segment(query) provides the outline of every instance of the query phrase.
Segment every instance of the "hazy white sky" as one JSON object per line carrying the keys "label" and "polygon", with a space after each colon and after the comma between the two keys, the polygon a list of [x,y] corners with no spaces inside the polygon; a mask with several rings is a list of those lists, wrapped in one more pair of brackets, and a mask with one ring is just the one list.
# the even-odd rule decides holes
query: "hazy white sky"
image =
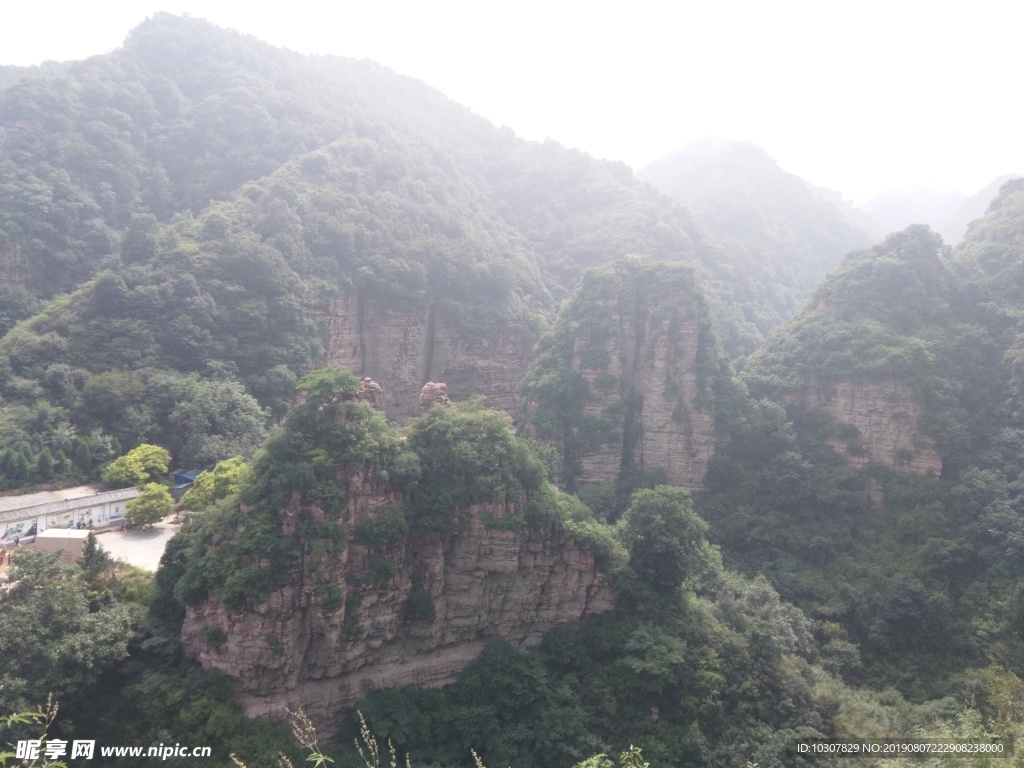
{"label": "hazy white sky", "polygon": [[552,138],[603,158],[620,159],[637,169],[695,138],[712,135],[751,140],[765,147],[783,168],[859,201],[884,189],[914,184],[971,193],[1005,172],[1024,172],[1020,51],[1024,4],[1006,1],[890,0],[717,0],[608,3],[520,0],[513,2],[367,2],[294,0],[264,5],[236,0],[97,0],[93,2],[9,1],[0,14],[0,64],[19,64],[80,58],[117,48],[129,30],[157,10],[188,13],[304,53],[330,53],[375,60],[434,85],[455,100],[528,139]]}

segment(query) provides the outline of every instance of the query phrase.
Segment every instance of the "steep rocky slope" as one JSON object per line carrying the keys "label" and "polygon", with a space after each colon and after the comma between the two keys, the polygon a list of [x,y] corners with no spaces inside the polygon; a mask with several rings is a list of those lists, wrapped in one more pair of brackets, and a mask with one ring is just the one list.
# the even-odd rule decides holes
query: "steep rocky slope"
{"label": "steep rocky slope", "polygon": [[700,488],[708,460],[723,429],[716,422],[716,411],[731,394],[730,372],[719,357],[706,303],[690,268],[631,259],[589,271],[563,307],[554,328],[540,341],[537,358],[523,386],[528,402],[527,423],[537,436],[558,446],[565,485],[570,487],[617,480],[624,470],[658,474],[670,483],[693,489]]}
{"label": "steep rocky slope", "polygon": [[922,399],[909,384],[899,378],[880,381],[839,381],[824,387],[811,379],[800,394],[786,401],[801,411],[819,411],[835,422],[850,428],[839,435],[828,437],[826,442],[847,458],[848,464],[859,468],[875,463],[905,472],[941,474],[942,460],[935,447],[935,441],[922,432],[925,413]]}
{"label": "steep rocky slope", "polygon": [[415,422],[404,440],[363,400],[379,398],[379,388],[334,368],[303,380],[304,403],[292,411],[282,433],[272,440],[254,470],[254,483],[233,503],[185,533],[165,562],[165,582],[184,605],[182,641],[188,653],[235,679],[237,696],[249,714],[285,718],[287,709],[303,708],[320,724],[330,723],[372,690],[409,684],[443,686],[481,653],[486,638],[502,638],[519,647],[536,647],[546,630],[613,607],[613,593],[597,565],[602,543],[571,537],[559,515],[560,495],[545,482],[542,465],[511,432],[508,417],[475,404],[447,405],[434,384],[430,392],[438,402]]}
{"label": "steep rocky slope", "polygon": [[828,416],[836,426],[830,428],[829,442],[855,466],[876,463],[901,472],[941,473],[941,450],[954,447],[945,439],[963,419],[957,398],[961,389],[949,351],[956,345],[953,279],[945,266],[941,239],[925,227],[912,227],[869,250],[851,253],[818,289],[807,308],[789,324],[780,328],[748,362],[744,375],[754,396],[768,396],[786,405],[795,417],[812,410]]}
{"label": "steep rocky slope", "polygon": [[[286,719],[286,710],[303,709],[317,722],[330,724],[373,690],[411,685],[434,687],[454,683],[455,675],[481,654],[487,638],[502,638],[520,648],[536,647],[547,629],[613,608],[611,588],[598,571],[591,551],[570,541],[557,541],[546,528],[525,527],[521,532],[489,529],[483,519],[499,512],[493,506],[481,505],[466,511],[459,521],[461,530],[452,536],[414,535],[380,553],[395,565],[396,575],[382,580],[373,550],[359,544],[353,532],[343,552],[304,559],[302,572],[250,611],[233,611],[215,600],[188,609],[182,631],[182,643],[204,666],[220,670],[235,680],[237,697],[249,715]],[[352,501],[346,513],[349,530],[354,532],[359,517],[371,521],[392,500],[369,491]]]}
{"label": "steep rocky slope", "polygon": [[490,406],[512,414],[518,412],[521,402],[518,386],[530,363],[535,335],[528,329],[513,328],[480,330],[463,327],[434,305],[418,310],[403,310],[375,299],[347,296],[333,301],[320,316],[327,338],[325,363],[360,372],[390,382],[384,397],[387,412],[398,419],[416,415],[419,390],[424,383],[436,379],[448,383],[455,397],[461,399],[473,394],[484,394]]}

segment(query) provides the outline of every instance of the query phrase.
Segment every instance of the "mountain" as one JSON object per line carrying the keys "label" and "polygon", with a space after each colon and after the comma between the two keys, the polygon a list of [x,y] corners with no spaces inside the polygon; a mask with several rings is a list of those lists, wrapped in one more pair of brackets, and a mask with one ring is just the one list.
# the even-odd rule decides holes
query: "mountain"
{"label": "mountain", "polygon": [[938,191],[916,186],[886,191],[857,206],[858,210],[871,217],[883,232],[890,233],[902,230],[911,224],[925,224],[938,230],[945,221],[950,218],[966,199],[962,193]]}
{"label": "mountain", "polygon": [[[53,735],[124,744],[124,722],[143,741],[213,744],[215,765],[275,765],[288,729],[243,717],[305,707],[327,741],[352,742],[357,706],[378,733],[430,764],[470,766],[474,747],[492,764],[549,768],[601,764],[600,752],[659,765],[792,765],[798,739],[904,737],[980,740],[983,734],[1022,735],[1024,547],[1024,312],[1024,184],[1008,181],[954,251],[926,226],[912,225],[871,246],[834,195],[783,172],[755,146],[711,143],[663,165],[695,213],[618,164],[498,129],[426,85],[369,62],[297,55],[197,20],[159,14],[132,32],[122,49],[82,62],[0,70],[0,480],[7,489],[101,478],[108,463],[142,441],[167,447],[178,464],[198,467],[236,456],[205,488],[224,491],[180,529],[153,579],[93,555],[82,566],[47,563],[45,553],[19,550],[0,600],[0,708],[31,711],[50,689],[62,703]],[[103,666],[77,664],[77,648],[116,650]],[[112,612],[126,618],[116,631],[94,619]]]}
{"label": "mountain", "polygon": [[[697,507],[733,564],[750,573],[764,573],[785,597],[819,619],[840,621],[863,652],[865,680],[898,686],[913,697],[934,697],[951,688],[958,677],[990,656],[1009,660],[1021,643],[1016,613],[1003,610],[1000,595],[1014,594],[1024,566],[1020,523],[1021,387],[1021,251],[1018,233],[1024,220],[1024,188],[1017,179],[1004,184],[983,218],[973,223],[955,253],[929,228],[919,225],[895,233],[873,248],[849,254],[819,287],[801,314],[777,330],[740,372],[751,395],[759,399],[712,458]],[[979,612],[993,619],[984,640],[973,630]]]}
{"label": "mountain", "polygon": [[[113,449],[173,435],[190,380],[244,386],[245,408],[262,407],[279,419],[290,405],[297,377],[326,361],[390,383],[385,407],[397,419],[416,415],[419,388],[429,380],[444,380],[459,398],[479,391],[510,412],[519,409],[518,386],[541,328],[586,268],[631,254],[714,265],[719,253],[687,213],[633,178],[626,165],[600,161],[553,143],[527,143],[475,116],[435,90],[370,62],[300,56],[194,19],[158,14],[131,33],[122,49],[81,62],[6,72],[8,85],[0,93],[0,120],[5,148],[0,170],[0,269],[5,281],[0,291],[0,394],[10,406],[0,446],[17,451],[75,451],[68,434],[93,441],[92,460],[75,471],[94,472]],[[223,454],[253,441],[236,439],[227,413],[214,411],[204,421]],[[208,462],[211,449],[175,453],[176,462]]]}
{"label": "mountain", "polygon": [[[941,238],[921,225],[891,236],[872,249],[851,254],[817,289],[808,307],[752,356],[743,373],[754,397],[767,396],[798,408],[824,409],[862,439],[848,436],[850,460],[859,463],[879,462],[897,470],[940,473],[941,465],[934,443],[940,432],[925,437],[922,417],[930,402],[938,404],[947,388],[945,382],[953,372],[942,356],[954,318],[952,307],[953,280],[943,262]],[[880,406],[884,412],[879,419],[873,409]]]}
{"label": "mountain", "polygon": [[853,227],[868,234],[872,244],[879,241],[887,234],[874,219],[859,209],[839,191],[813,184],[805,181],[808,188],[818,197],[834,206]]}
{"label": "mountain", "polygon": [[946,241],[951,244],[957,244],[963,240],[969,224],[974,221],[983,217],[989,205],[998,195],[1000,189],[1005,182],[1020,177],[1016,174],[1008,174],[997,178],[973,195],[963,200],[936,228]]}
{"label": "mountain", "polygon": [[[743,318],[756,329],[758,343],[776,326],[794,315],[819,280],[850,250],[869,244],[869,235],[846,220],[848,215],[829,195],[820,194],[804,181],[781,170],[762,148],[750,143],[706,140],[654,162],[637,173],[639,179],[647,181],[686,207],[722,246],[727,270],[706,276],[709,291],[728,297],[722,302],[733,311],[741,310]],[[754,351],[749,345],[743,352]]]}
{"label": "mountain", "polygon": [[[725,570],[704,539],[705,524],[692,513],[689,493],[666,485],[637,493],[618,526],[603,525],[581,502],[552,488],[537,448],[513,433],[508,418],[475,402],[436,401],[400,433],[364,400],[356,376],[328,368],[303,379],[304,402],[293,409],[254,464],[252,483],[172,539],[164,562],[157,604],[180,627],[184,651],[232,679],[237,698],[249,714],[284,718],[286,709],[300,707],[316,722],[324,741],[350,742],[346,715],[354,705],[400,746],[447,762],[465,759],[465,739],[503,764],[560,767],[609,743],[622,750],[636,731],[644,731],[645,749],[669,766],[696,757],[709,764],[731,763],[740,753],[779,759],[795,729],[806,736],[848,733],[833,703],[853,701],[853,692],[830,678],[821,663],[841,668],[850,655],[842,643],[818,642],[811,623],[780,600],[763,580],[745,580]],[[763,736],[755,749],[746,740],[753,732]]]}
{"label": "mountain", "polygon": [[909,187],[885,192],[856,207],[861,213],[871,217],[884,233],[898,231],[912,224],[926,224],[938,232],[949,244],[954,245],[962,240],[970,223],[983,216],[990,202],[995,199],[1000,188],[1006,181],[1017,178],[1017,174],[1008,174],[995,179],[970,197],[954,192],[941,192],[920,187]]}
{"label": "mountain", "polygon": [[[582,536],[571,542],[545,526],[558,524],[557,492],[545,483],[542,465],[527,445],[513,435],[507,418],[474,402],[428,407],[403,439],[357,392],[358,378],[331,368],[302,382],[307,401],[293,410],[254,468],[254,481],[243,502],[225,513],[243,527],[258,525],[266,535],[213,544],[228,519],[210,520],[178,545],[183,555],[174,596],[184,604],[183,644],[204,663],[234,676],[249,714],[284,715],[284,707],[302,707],[321,724],[345,714],[366,692],[366,679],[378,687],[446,684],[481,652],[486,637],[502,637],[520,646],[535,647],[548,628],[612,609],[613,595]],[[257,605],[276,606],[270,612],[250,609]],[[225,641],[211,645],[207,639],[215,634]]]}

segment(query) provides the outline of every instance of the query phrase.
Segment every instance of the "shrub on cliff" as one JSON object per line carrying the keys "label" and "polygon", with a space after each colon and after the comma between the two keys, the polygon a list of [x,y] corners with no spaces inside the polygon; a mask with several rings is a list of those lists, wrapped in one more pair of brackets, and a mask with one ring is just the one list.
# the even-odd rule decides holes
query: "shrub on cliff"
{"label": "shrub on cliff", "polygon": [[[406,448],[396,431],[388,425],[383,415],[355,396],[360,380],[341,368],[326,368],[305,376],[297,385],[306,400],[291,410],[284,424],[268,440],[254,462],[249,481],[234,503],[211,511],[191,529],[183,532],[187,542],[174,549],[176,579],[161,580],[164,599],[168,587],[185,605],[203,601],[212,592],[234,609],[259,601],[291,577],[290,567],[303,552],[336,550],[345,547],[346,531],[338,519],[355,489],[350,487],[354,477],[386,485],[388,467]],[[287,531],[284,519],[295,509],[302,512]],[[166,599],[159,601],[168,615],[174,613]],[[272,567],[257,566],[259,561]]]}
{"label": "shrub on cliff", "polygon": [[408,444],[419,458],[420,480],[409,493],[414,514],[414,524],[422,530],[452,531],[459,513],[472,504],[497,504],[504,508],[504,518],[522,520],[526,503],[541,490],[545,481],[544,463],[527,442],[514,434],[510,419],[506,414],[485,408],[481,397],[446,407],[435,407],[415,421],[410,430]]}
{"label": "shrub on cliff", "polygon": [[677,590],[684,579],[698,576],[706,565],[708,558],[705,536],[709,527],[693,510],[690,494],[683,489],[663,485],[653,489],[637,491],[620,523],[621,537],[628,549],[630,566],[644,584],[661,593]]}

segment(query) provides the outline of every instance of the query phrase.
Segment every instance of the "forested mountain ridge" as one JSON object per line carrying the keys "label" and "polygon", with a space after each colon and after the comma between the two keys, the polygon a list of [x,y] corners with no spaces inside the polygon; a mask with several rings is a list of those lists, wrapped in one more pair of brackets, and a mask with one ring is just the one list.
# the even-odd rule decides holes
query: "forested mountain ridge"
{"label": "forested mountain ridge", "polygon": [[812,395],[822,404],[841,382],[875,383],[900,381],[906,386],[906,394],[923,408],[912,431],[934,442],[953,476],[981,452],[1012,415],[1006,410],[1015,392],[1007,366],[1012,362],[1020,300],[1019,251],[1016,232],[1021,225],[1019,180],[1005,183],[985,216],[972,224],[963,243],[953,253],[933,231],[918,225],[890,236],[878,246],[851,254],[819,285],[804,312],[777,332],[745,363],[743,376],[753,395],[771,397],[792,405],[807,404]]}
{"label": "forested mountain ridge", "polygon": [[[343,137],[385,140],[398,155],[410,144],[430,148],[435,164],[487,179],[509,223],[528,234],[529,244],[556,261],[551,270],[568,282],[560,292],[570,289],[581,268],[600,262],[603,249],[678,258],[692,253],[692,244],[678,230],[689,221],[677,212],[676,233],[655,233],[659,220],[673,218],[661,201],[652,201],[624,164],[600,162],[551,142],[543,145],[516,139],[509,129],[499,130],[427,86],[368,61],[301,56],[195,19],[184,19],[161,13],[132,32],[121,49],[41,75],[33,67],[3,90],[0,119],[4,132],[8,253],[34,246],[31,259],[10,266],[39,270],[39,274],[9,273],[24,279],[37,294],[48,296],[72,286],[87,269],[57,278],[43,272],[38,260],[53,251],[69,262],[93,262],[113,252],[133,212],[149,212],[163,222],[180,210],[197,213],[213,199],[222,199],[244,183],[270,173],[286,161]],[[79,227],[91,227],[96,241],[86,241],[84,231],[62,231],[70,218],[47,205],[67,202]],[[600,220],[602,211],[615,212],[632,205],[632,214],[620,213],[613,227]],[[615,245],[602,244],[596,237],[602,228],[617,235]],[[32,230],[32,216],[40,219],[40,231]],[[62,191],[85,198],[64,200]]]}
{"label": "forested mountain ridge", "polygon": [[980,190],[962,201],[936,228],[947,242],[952,245],[956,245],[962,242],[970,223],[983,217],[989,206],[998,196],[999,191],[1006,182],[1018,178],[1020,174],[1006,174],[995,179]]}
{"label": "forested mountain ridge", "polygon": [[730,266],[728,273],[710,275],[712,293],[721,292],[730,311],[742,311],[744,319],[756,329],[757,337],[739,351],[749,353],[773,328],[793,316],[821,278],[849,251],[867,245],[870,239],[863,230],[853,225],[834,203],[815,193],[808,183],[781,170],[762,148],[750,143],[707,139],[656,161],[639,171],[637,177],[651,184],[687,208],[711,233],[727,254],[723,260]]}
{"label": "forested mountain ridge", "polygon": [[[119,318],[115,303],[106,303],[106,318],[133,323],[133,330],[71,341],[89,373],[146,367],[239,378],[264,407],[279,408],[291,380],[317,360],[334,360],[392,382],[390,412],[412,415],[419,386],[429,378],[446,378],[458,395],[482,388],[510,410],[517,407],[516,389],[541,321],[584,269],[633,252],[666,260],[698,260],[714,266],[721,254],[683,211],[632,178],[624,164],[595,161],[577,151],[519,140],[454,104],[433,89],[368,62],[299,56],[202,22],[159,14],[132,32],[122,50],[45,72],[30,70],[0,93],[0,120],[5,126],[0,242],[7,282],[0,312],[8,326],[57,292],[73,289],[105,268],[129,287],[163,294],[173,307]],[[239,297],[270,273],[287,319]],[[10,360],[15,377],[36,382],[54,358],[43,353],[32,365]],[[78,299],[60,302],[45,317],[63,316],[66,327],[84,325],[66,312],[85,306]],[[25,327],[28,340],[6,345],[40,348],[29,328],[62,333],[43,317]],[[5,398],[30,404],[40,393],[29,385],[5,388]],[[469,359],[506,350],[509,358],[482,370]],[[87,346],[93,342],[122,348],[121,360]],[[184,238],[203,255],[185,258],[176,244]],[[240,279],[232,266],[255,259],[250,275]],[[266,324],[281,321],[287,341]],[[515,334],[502,330],[515,314]],[[262,178],[248,193],[236,188]],[[489,335],[459,333],[470,326]]]}
{"label": "forested mountain ridge", "polygon": [[[173,539],[154,582],[92,560],[63,570],[28,557],[0,598],[1,704],[34,707],[27,693],[56,690],[68,732],[121,744],[126,720],[154,741],[210,739],[221,765],[239,744],[250,767],[274,764],[279,735],[267,723],[246,723],[230,702],[232,691],[254,712],[280,714],[282,700],[314,710],[326,739],[352,735],[347,709],[357,698],[379,734],[440,765],[471,766],[471,745],[491,764],[561,767],[639,742],[656,765],[795,765],[795,738],[1021,733],[1024,562],[1021,458],[1024,454],[1023,185],[1011,182],[955,252],[921,226],[849,255],[818,285],[804,311],[763,339],[774,309],[797,301],[757,259],[799,253],[820,269],[835,217],[790,219],[752,194],[750,228],[730,246],[626,167],[498,129],[424,85],[369,62],[297,56],[199,21],[160,14],[134,31],[122,50],[84,62],[0,73],[0,243],[7,282],[0,284],[0,473],[9,488],[47,480],[97,479],[123,449],[153,440],[188,467],[254,455],[253,468]],[[110,663],[86,670],[70,684],[38,667],[39,647],[62,659],[109,608],[133,604]],[[805,201],[806,186],[753,154],[781,201]],[[421,414],[417,394],[425,380],[445,380],[454,401]],[[373,376],[386,417],[360,400],[359,377]],[[182,649],[239,680],[201,674],[182,660]],[[383,686],[452,683],[443,691]]]}
{"label": "forested mountain ridge", "polygon": [[925,224],[938,231],[942,232],[942,225],[965,200],[965,196],[958,192],[934,190],[919,186],[912,186],[899,189],[887,190],[858,205],[857,209],[874,219],[884,233],[896,232],[914,224]]}
{"label": "forested mountain ridge", "polygon": [[711,463],[698,507],[733,564],[768,575],[783,595],[817,617],[839,620],[863,650],[867,679],[895,685],[917,697],[950,690],[992,659],[1019,674],[1020,623],[1006,602],[1019,592],[1024,566],[1019,488],[1022,442],[1019,375],[1021,230],[1024,225],[1024,188],[1010,181],[954,254],[927,227],[911,227],[869,250],[853,253],[820,285],[805,312],[778,330],[741,371],[752,395],[767,398]]}
{"label": "forested mountain ridge", "polygon": [[[823,409],[859,432],[850,438],[849,454],[859,460],[881,462],[895,469],[904,466],[939,472],[942,466],[931,444],[953,428],[948,422],[957,418],[947,400],[957,394],[948,392],[949,365],[945,347],[954,318],[951,307],[953,284],[942,258],[941,238],[922,227],[895,234],[870,250],[850,254],[818,287],[807,309],[783,328],[747,361],[744,375],[754,396],[771,397],[799,408]],[[959,446],[940,446],[950,454]]]}

